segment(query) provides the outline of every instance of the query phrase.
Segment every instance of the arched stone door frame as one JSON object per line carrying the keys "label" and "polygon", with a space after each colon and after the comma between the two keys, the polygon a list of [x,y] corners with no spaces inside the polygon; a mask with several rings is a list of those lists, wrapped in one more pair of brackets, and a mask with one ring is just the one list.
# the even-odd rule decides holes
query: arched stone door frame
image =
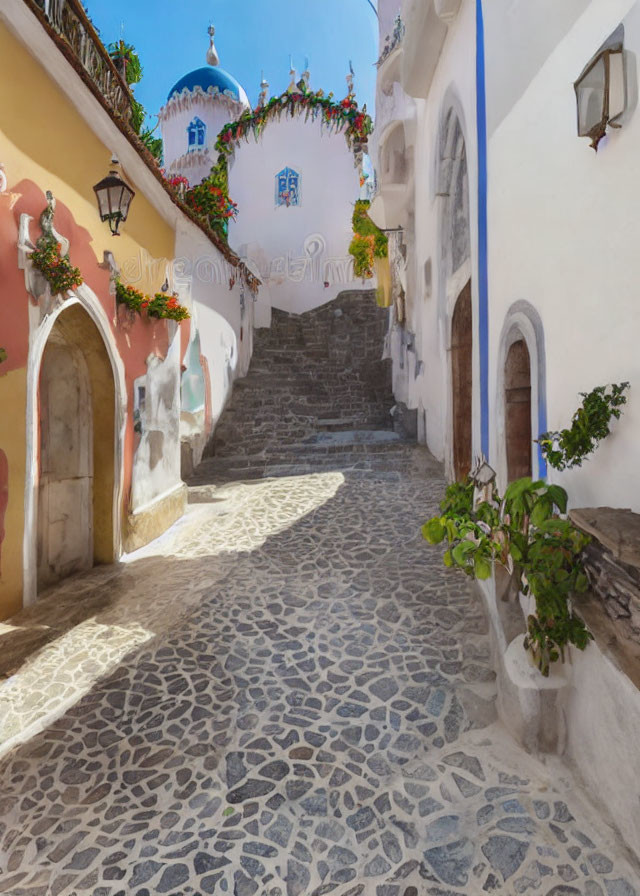
{"label": "arched stone door frame", "polygon": [[438,321],[443,368],[442,418],[445,473],[448,479],[456,479],[454,435],[454,420],[455,410],[453,373],[452,330],[454,310],[459,297],[466,288],[470,288],[472,315],[472,373],[471,424],[472,458],[478,451],[480,432],[478,380],[479,354],[477,335],[478,306],[477,279],[474,274],[474,232],[472,210],[471,174],[468,157],[468,145],[463,105],[455,89],[451,87],[445,92],[435,153],[434,190],[435,197],[440,204],[438,251]]}
{"label": "arched stone door frame", "polygon": [[535,441],[547,428],[546,393],[546,365],[544,332],[541,318],[535,308],[528,302],[521,300],[514,303],[508,310],[502,329],[497,357],[496,396],[496,448],[498,483],[502,492],[508,483],[506,407],[506,391],[505,370],[509,350],[518,340],[524,340],[529,356],[531,387],[531,435],[532,439],[531,474],[534,480],[545,477],[547,470],[545,461]]}
{"label": "arched stone door frame", "polygon": [[96,295],[86,284],[82,284],[63,301],[56,305],[31,332],[27,368],[26,441],[25,498],[25,516],[23,546],[23,606],[32,605],[37,598],[37,551],[39,460],[40,432],[38,391],[43,355],[53,329],[59,317],[68,309],[75,305],[81,306],[95,325],[104,345],[113,376],[113,383],[115,398],[114,418],[113,497],[112,510],[113,532],[113,558],[117,559],[122,553],[122,503],[124,480],[124,468],[123,463],[126,420],[127,395],[124,365],[116,346],[109,320]]}

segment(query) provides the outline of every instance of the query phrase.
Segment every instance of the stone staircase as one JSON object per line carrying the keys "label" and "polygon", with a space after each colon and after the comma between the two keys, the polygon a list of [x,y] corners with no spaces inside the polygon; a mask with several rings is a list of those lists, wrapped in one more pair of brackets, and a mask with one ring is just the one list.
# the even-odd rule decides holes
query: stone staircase
{"label": "stone staircase", "polygon": [[333,469],[367,469],[384,464],[385,457],[396,451],[404,439],[393,430],[391,378],[391,362],[381,360],[387,321],[387,313],[376,305],[374,291],[342,292],[333,302],[300,316],[273,310],[271,329],[256,330],[253,357],[248,375],[235,383],[233,395],[218,424],[202,462],[189,481],[193,485],[221,481],[291,475]]}

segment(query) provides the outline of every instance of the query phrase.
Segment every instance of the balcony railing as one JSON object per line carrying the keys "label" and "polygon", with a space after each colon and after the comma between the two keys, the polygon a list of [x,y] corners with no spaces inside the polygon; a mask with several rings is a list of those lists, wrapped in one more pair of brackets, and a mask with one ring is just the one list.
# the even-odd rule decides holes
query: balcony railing
{"label": "balcony railing", "polygon": [[62,39],[71,51],[73,56],[114,111],[121,115],[127,122],[130,118],[132,98],[127,86],[115,66],[79,0],[26,0],[27,5],[38,11],[58,37]]}
{"label": "balcony railing", "polygon": [[402,43],[405,35],[405,26],[399,14],[394,21],[394,30],[385,38],[385,44],[376,65],[380,67],[391,53]]}

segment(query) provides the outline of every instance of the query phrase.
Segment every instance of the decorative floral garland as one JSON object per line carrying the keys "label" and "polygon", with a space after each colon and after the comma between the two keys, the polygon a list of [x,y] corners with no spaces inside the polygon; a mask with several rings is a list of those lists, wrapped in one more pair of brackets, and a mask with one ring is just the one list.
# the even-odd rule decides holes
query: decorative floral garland
{"label": "decorative floral garland", "polygon": [[71,264],[68,253],[63,256],[61,252],[61,245],[52,235],[44,234],[37,241],[35,250],[30,255],[31,261],[35,268],[40,271],[49,284],[54,295],[73,289],[83,283],[83,278],[79,269]]}
{"label": "decorative floral garland", "polygon": [[354,236],[349,247],[349,252],[354,259],[354,276],[369,280],[374,274],[374,258],[386,258],[388,254],[388,238],[375,224],[368,215],[368,210],[371,203],[367,200],[358,200],[355,204],[352,220]]}
{"label": "decorative floral garland", "polygon": [[366,106],[360,110],[352,93],[340,102],[334,102],[332,93],[325,97],[322,90],[315,94],[300,87],[300,92],[286,92],[277,97],[272,97],[265,105],[252,110],[247,110],[239,119],[224,126],[218,136],[215,148],[224,157],[232,154],[240,140],[252,133],[257,140],[268,120],[278,119],[287,112],[291,117],[305,113],[305,120],[321,118],[322,123],[337,130],[344,130],[349,147],[357,151],[363,148],[373,129],[372,118],[366,113]]}
{"label": "decorative floral garland", "polygon": [[186,307],[180,305],[175,295],[170,296],[160,292],[151,297],[131,286],[124,285],[120,280],[116,280],[116,299],[118,303],[141,315],[145,311],[148,316],[160,319],[170,319],[178,321],[188,319],[190,315]]}

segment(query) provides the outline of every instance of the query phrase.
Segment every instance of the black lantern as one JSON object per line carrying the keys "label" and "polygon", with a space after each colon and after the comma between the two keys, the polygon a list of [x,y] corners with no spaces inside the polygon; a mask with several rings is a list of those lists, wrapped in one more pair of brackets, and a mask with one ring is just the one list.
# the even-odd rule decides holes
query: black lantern
{"label": "black lantern", "polygon": [[119,234],[118,229],[121,221],[126,221],[131,201],[136,193],[123,181],[114,168],[109,174],[93,187],[96,194],[101,221],[108,221],[111,232],[114,236]]}
{"label": "black lantern", "polygon": [[575,83],[578,113],[578,135],[591,138],[591,146],[597,151],[599,142],[605,135],[608,126],[620,127],[619,120],[625,110],[626,100],[624,42],[624,27],[619,26],[588,64]]}

